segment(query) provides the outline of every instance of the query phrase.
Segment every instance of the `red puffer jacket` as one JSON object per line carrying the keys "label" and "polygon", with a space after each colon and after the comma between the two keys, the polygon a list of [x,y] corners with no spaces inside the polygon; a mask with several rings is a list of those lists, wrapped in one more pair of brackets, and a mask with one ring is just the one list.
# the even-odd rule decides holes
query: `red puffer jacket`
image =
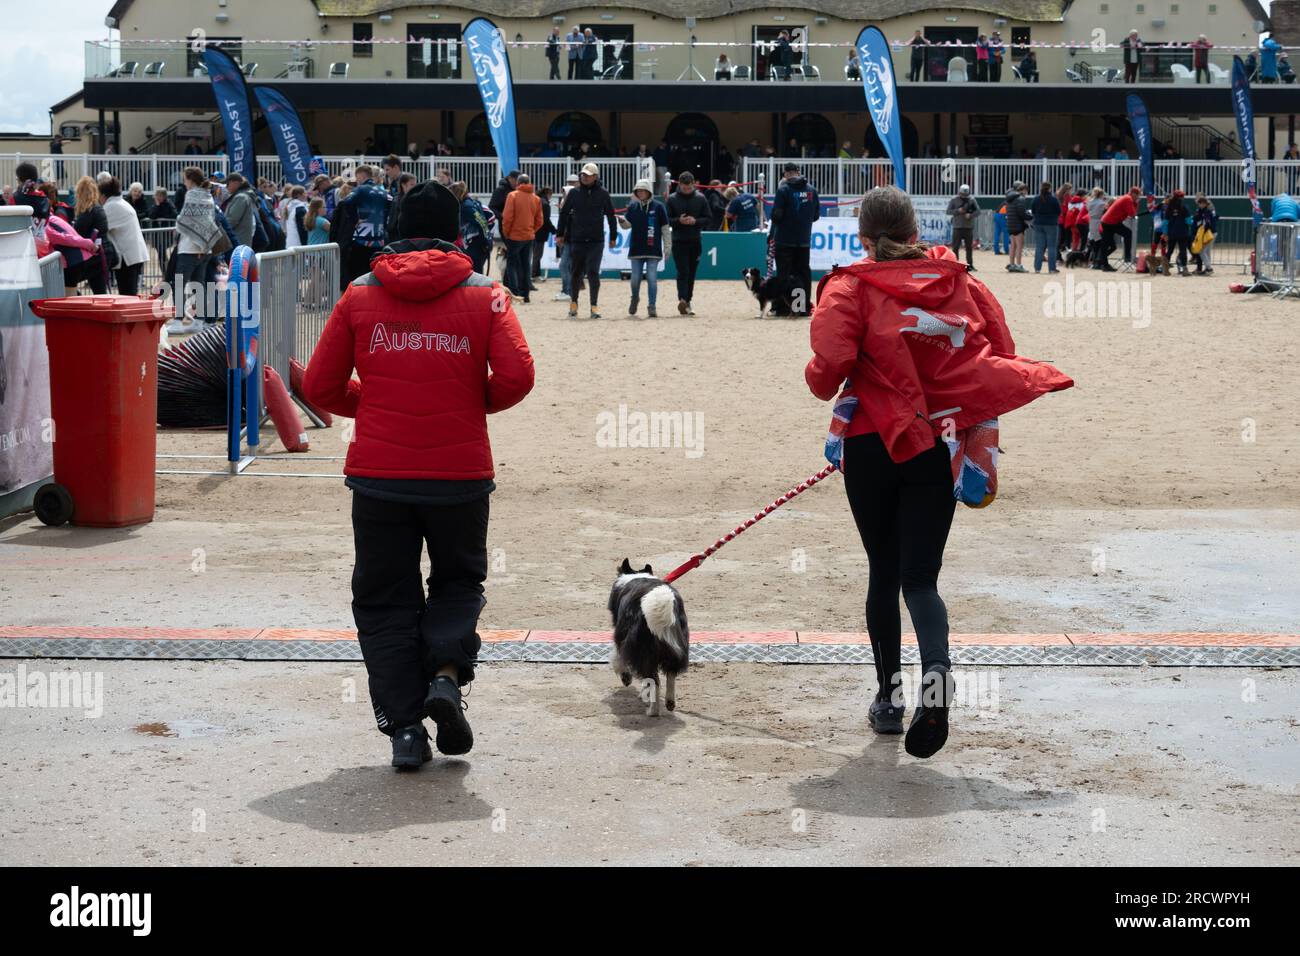
{"label": "red puffer jacket", "polygon": [[1018,408],[1045,393],[1071,387],[1074,382],[1051,365],[1016,356],[1002,309],[992,294],[957,261],[950,250],[940,246],[923,259],[859,262],[824,276],[820,284],[810,331],[813,355],[804,372],[811,391],[822,400],[834,398],[846,377],[851,381],[847,392],[860,400],[845,436],[879,432],[894,461],[901,462],[929,449],[948,421],[957,431]]}
{"label": "red puffer jacket", "polygon": [[[485,415],[513,407],[529,393],[535,381],[532,356],[508,296],[488,278],[473,272],[469,258],[447,243],[427,239],[395,243],[372,261],[372,272],[352,283],[333,310],[305,373],[303,387],[305,400],[329,412],[356,419],[354,440],[350,444],[344,473],[355,476],[415,479],[474,479],[495,477]],[[360,382],[350,377],[355,366]]]}

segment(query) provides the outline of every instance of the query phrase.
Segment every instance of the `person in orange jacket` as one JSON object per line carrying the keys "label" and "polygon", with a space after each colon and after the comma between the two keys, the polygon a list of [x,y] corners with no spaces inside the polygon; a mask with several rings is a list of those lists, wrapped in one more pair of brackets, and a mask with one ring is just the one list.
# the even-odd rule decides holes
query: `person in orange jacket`
{"label": "person in orange jacket", "polygon": [[515,189],[507,195],[503,215],[502,232],[507,248],[507,260],[505,282],[510,291],[525,302],[530,302],[532,252],[534,239],[543,226],[543,215],[540,197],[536,196],[529,175],[521,173],[517,179]]}

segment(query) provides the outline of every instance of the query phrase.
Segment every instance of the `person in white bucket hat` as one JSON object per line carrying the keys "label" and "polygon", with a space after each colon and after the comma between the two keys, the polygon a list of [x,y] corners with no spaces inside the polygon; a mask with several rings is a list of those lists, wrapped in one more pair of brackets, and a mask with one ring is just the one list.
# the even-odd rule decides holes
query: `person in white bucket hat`
{"label": "person in white bucket hat", "polygon": [[624,216],[620,218],[620,224],[629,229],[629,258],[631,269],[631,296],[628,315],[637,315],[643,274],[648,286],[648,317],[656,318],[657,274],[665,252],[664,235],[668,214],[663,202],[654,197],[650,179],[641,179],[636,182]]}

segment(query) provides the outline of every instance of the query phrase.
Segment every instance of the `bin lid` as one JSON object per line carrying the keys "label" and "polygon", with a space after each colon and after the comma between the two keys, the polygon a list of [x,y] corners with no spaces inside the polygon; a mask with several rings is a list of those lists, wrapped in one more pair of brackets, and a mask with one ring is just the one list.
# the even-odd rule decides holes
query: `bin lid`
{"label": "bin lid", "polygon": [[29,305],[35,314],[46,319],[75,319],[93,321],[108,324],[123,324],[147,321],[169,321],[174,315],[174,308],[161,300],[106,294],[96,295],[47,298],[32,300]]}

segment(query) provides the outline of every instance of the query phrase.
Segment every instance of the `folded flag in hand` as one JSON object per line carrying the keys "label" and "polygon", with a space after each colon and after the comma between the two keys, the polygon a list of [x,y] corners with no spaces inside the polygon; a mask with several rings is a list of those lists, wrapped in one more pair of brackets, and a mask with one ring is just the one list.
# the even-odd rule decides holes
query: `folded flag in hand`
{"label": "folded flag in hand", "polygon": [[954,498],[975,509],[985,507],[993,501],[997,492],[997,464],[999,433],[998,419],[993,418],[961,430],[951,437],[945,432],[942,436],[949,450],[954,484]]}

